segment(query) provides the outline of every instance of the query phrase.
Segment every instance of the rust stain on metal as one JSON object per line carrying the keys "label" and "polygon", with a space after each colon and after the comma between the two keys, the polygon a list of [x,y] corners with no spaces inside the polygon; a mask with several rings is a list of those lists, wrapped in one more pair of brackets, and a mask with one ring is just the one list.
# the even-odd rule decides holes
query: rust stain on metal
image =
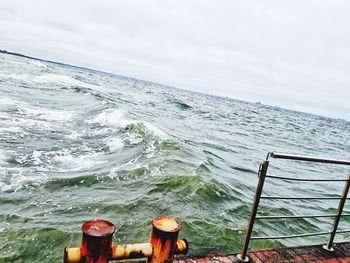
{"label": "rust stain on metal", "polygon": [[162,216],[158,216],[160,217],[155,217],[152,221],[153,226],[160,230],[161,230],[165,232],[179,232],[181,228],[181,226],[175,219],[168,217]]}
{"label": "rust stain on metal", "polygon": [[93,220],[87,221],[82,225],[82,229],[83,233],[94,237],[100,237],[113,235],[116,229],[116,228],[111,222],[101,219],[97,219]]}
{"label": "rust stain on metal", "polygon": [[152,220],[153,227],[150,242],[152,246],[153,250],[153,254],[151,258],[150,257],[151,262],[163,263],[166,262],[172,262],[173,260],[177,245],[178,232],[180,231],[181,227],[179,223],[175,219],[168,217],[157,217]]}
{"label": "rust stain on metal", "polygon": [[82,226],[83,235],[81,244],[79,248],[65,248],[64,253],[64,263],[106,263],[112,260],[119,260],[143,258],[148,258],[149,262],[157,263],[172,262],[175,254],[186,254],[189,248],[188,243],[185,239],[181,240],[177,240],[178,234],[181,228],[180,224],[174,219],[167,217],[159,217],[152,219],[153,226],[150,243],[132,244],[112,245],[112,237],[116,229],[112,223],[104,220],[93,220],[85,222]]}
{"label": "rust stain on metal", "polygon": [[83,262],[88,263],[107,263],[112,255],[111,244],[112,246],[112,237],[116,229],[114,225],[106,220],[99,219],[85,222],[82,227],[83,236],[80,248],[81,256]]}

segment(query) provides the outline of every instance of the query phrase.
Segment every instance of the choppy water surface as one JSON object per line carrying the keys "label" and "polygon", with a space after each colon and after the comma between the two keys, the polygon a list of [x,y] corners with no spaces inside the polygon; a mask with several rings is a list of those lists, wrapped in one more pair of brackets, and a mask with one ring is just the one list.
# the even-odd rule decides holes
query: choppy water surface
{"label": "choppy water surface", "polygon": [[[294,153],[344,159],[350,159],[350,123],[256,104],[180,90],[146,82],[93,71],[1,54],[0,61],[0,262],[61,262],[64,246],[77,246],[80,242],[80,226],[86,219],[103,218],[111,221],[119,228],[114,237],[114,243],[147,241],[150,233],[150,220],[156,215],[167,215],[180,219],[183,227],[180,236],[190,240],[192,254],[211,252],[237,252],[240,247],[257,180],[257,167],[269,151]],[[254,235],[282,235],[331,229],[331,218],[257,222]],[[322,202],[277,200],[273,202],[263,200],[259,214],[307,214],[334,213],[338,201],[326,200]],[[296,183],[270,180],[266,182],[265,194],[297,196],[326,195],[342,192],[343,183]],[[346,168],[323,165],[303,165],[297,162],[273,161],[271,171],[277,175],[344,178],[347,172]],[[253,242],[251,246],[260,247],[322,243],[327,237],[319,237],[269,242],[265,241]],[[342,219],[340,229],[350,228],[350,220]],[[338,240],[350,239],[345,235],[338,236]]]}

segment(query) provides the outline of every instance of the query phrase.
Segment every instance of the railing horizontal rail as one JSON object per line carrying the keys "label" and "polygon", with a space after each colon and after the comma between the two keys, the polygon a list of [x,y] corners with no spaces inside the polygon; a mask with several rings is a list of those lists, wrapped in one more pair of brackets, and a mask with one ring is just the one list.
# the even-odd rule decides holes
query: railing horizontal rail
{"label": "railing horizontal rail", "polygon": [[335,164],[350,165],[350,161],[341,160],[329,159],[313,157],[304,156],[298,155],[282,154],[278,153],[272,153],[274,152],[270,153],[269,152],[269,156],[273,157],[271,158],[282,159],[296,160],[303,161],[307,161],[324,163]]}
{"label": "railing horizontal rail", "polygon": [[[319,232],[309,233],[293,235],[279,236],[263,236],[259,237],[253,236],[250,238],[253,240],[257,240],[274,239],[283,239],[292,238],[305,237],[312,236],[323,235],[327,235],[332,233],[332,231],[327,231],[329,232]],[[350,230],[342,230],[340,231],[335,232],[337,233],[349,233],[350,231]]]}
{"label": "railing horizontal rail", "polygon": [[295,200],[338,200],[343,198],[341,196],[337,197],[298,197],[274,196],[261,196],[262,199],[278,199]]}
{"label": "railing horizontal rail", "polygon": [[266,177],[277,179],[287,180],[300,181],[307,181],[324,182],[343,182],[348,180],[346,179],[320,179],[302,178],[296,178],[280,176],[266,175]]}
{"label": "railing horizontal rail", "polygon": [[[350,161],[320,158],[315,157],[301,156],[290,154],[284,154],[271,152],[267,154],[266,160],[260,164],[258,172],[258,181],[254,198],[253,205],[242,248],[241,253],[237,255],[237,259],[241,262],[249,262],[247,255],[250,240],[279,239],[296,238],[323,235],[329,235],[328,244],[322,247],[328,251],[334,251],[333,245],[334,239],[336,234],[346,233],[350,233],[350,229],[346,230],[337,231],[339,222],[342,217],[350,216],[350,213],[342,214],[346,200],[349,199],[348,194],[350,187],[350,170],[346,179],[333,179],[332,176],[324,178],[315,178],[308,176],[299,178],[295,178],[291,175],[275,175],[267,173],[269,165],[269,157],[278,159],[282,159],[302,161],[321,163],[346,165],[350,166]],[[319,218],[333,218],[332,231],[323,232],[307,233],[279,236],[252,236],[253,229],[255,220],[288,219]],[[257,215],[259,204],[261,199],[272,200],[278,199],[291,200],[339,200],[336,214],[322,214],[290,215],[282,216],[284,215]],[[281,194],[282,196],[276,196],[272,192],[270,196],[267,191],[265,196],[262,195],[264,184],[266,177],[273,179],[277,179],[296,182],[296,181],[313,182],[344,182],[343,192],[340,196],[334,193],[328,195],[318,196],[301,196],[297,197],[293,196],[283,196],[283,192],[283,191],[275,194]]]}
{"label": "railing horizontal rail", "polygon": [[[338,215],[334,214],[329,214],[327,215],[300,215],[282,216],[256,216],[256,219],[264,220],[277,219],[292,219],[309,218],[320,218],[335,217]],[[350,216],[350,214],[342,214],[342,216]]]}

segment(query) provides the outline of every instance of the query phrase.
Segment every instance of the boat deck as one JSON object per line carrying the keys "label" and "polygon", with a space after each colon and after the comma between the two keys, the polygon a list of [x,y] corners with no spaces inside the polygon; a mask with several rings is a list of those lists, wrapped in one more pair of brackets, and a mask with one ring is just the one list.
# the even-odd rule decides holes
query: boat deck
{"label": "boat deck", "polygon": [[[339,243],[334,245],[334,252],[329,252],[323,249],[321,245],[315,246],[309,246],[289,248],[271,249],[256,250],[252,250],[249,252],[250,262],[253,263],[284,262],[282,263],[297,262],[331,263],[346,263],[344,262],[350,263],[350,242],[345,243]],[[183,257],[176,260],[173,262],[180,263],[184,263],[199,262],[197,263],[214,262],[235,263],[239,263],[239,262],[234,254],[227,255],[221,254],[210,255],[202,256],[185,258]]]}

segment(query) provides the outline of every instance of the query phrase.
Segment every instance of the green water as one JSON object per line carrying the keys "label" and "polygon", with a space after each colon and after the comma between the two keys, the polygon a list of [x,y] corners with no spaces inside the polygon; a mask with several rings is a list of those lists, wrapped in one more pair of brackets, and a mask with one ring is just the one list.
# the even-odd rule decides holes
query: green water
{"label": "green water", "polygon": [[[0,54],[0,262],[62,262],[63,248],[79,246],[81,236],[80,227],[84,221],[95,218],[102,218],[113,222],[117,228],[113,243],[144,242],[149,239],[152,218],[159,215],[167,215],[178,219],[183,226],[179,236],[190,241],[190,254],[225,252],[236,252],[240,249],[257,181],[257,168],[268,152],[272,151],[344,159],[350,159],[350,123],[273,107],[190,92],[146,82],[89,70],[53,64]],[[277,215],[335,213],[338,201],[263,200],[259,209],[261,215]],[[271,221],[257,221],[253,235],[282,235],[331,230],[331,218]],[[302,196],[341,194],[343,183],[297,183],[267,180],[264,194],[269,195]],[[328,165],[306,165],[298,162],[278,161],[271,162],[271,174],[299,177],[346,178],[347,168]],[[326,235],[307,238],[252,242],[252,247],[274,247],[326,242]],[[340,223],[339,229],[350,228],[350,220],[345,218]],[[349,235],[337,235],[337,240],[349,240]],[[344,210],[350,211],[348,204]]]}

